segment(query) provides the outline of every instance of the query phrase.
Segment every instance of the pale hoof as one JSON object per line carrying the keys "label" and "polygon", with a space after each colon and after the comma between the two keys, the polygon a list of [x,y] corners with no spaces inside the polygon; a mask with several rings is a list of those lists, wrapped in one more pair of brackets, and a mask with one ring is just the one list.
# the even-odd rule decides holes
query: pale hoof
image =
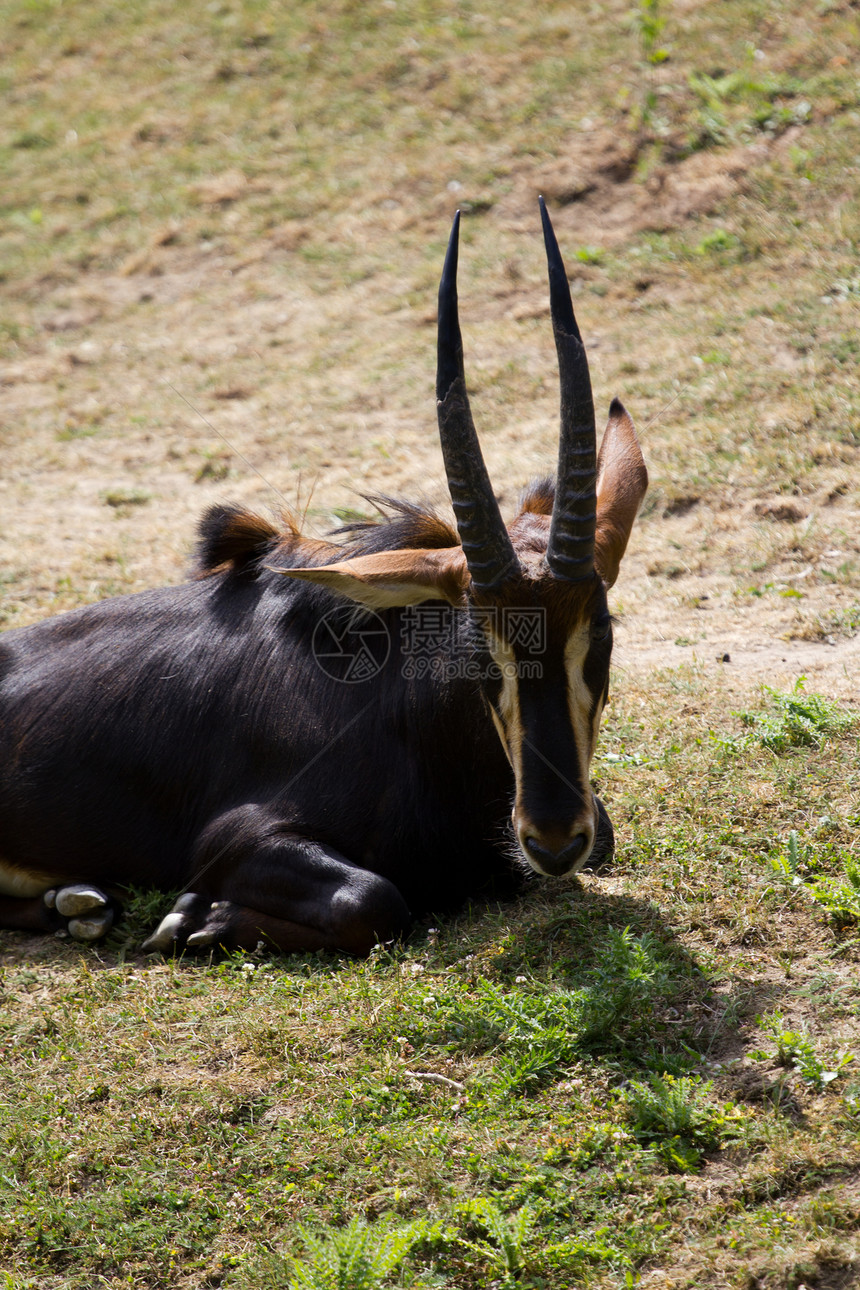
{"label": "pale hoof", "polygon": [[156,929],[143,943],[141,947],[143,953],[168,955],[172,954],[181,943],[181,935],[187,921],[182,913],[170,912],[161,921]]}
{"label": "pale hoof", "polygon": [[98,913],[94,913],[87,917],[71,917],[68,924],[68,933],[75,940],[85,942],[95,941],[105,936],[113,924],[114,916],[112,909],[107,908]]}
{"label": "pale hoof", "polygon": [[162,919],[153,933],[144,942],[141,948],[144,953],[170,956],[181,952],[186,942],[186,938],[190,930],[196,927],[203,912],[208,909],[208,901],[193,893],[186,893],[178,899],[170,912]]}
{"label": "pale hoof", "polygon": [[48,897],[55,894],[55,907],[63,917],[74,918],[103,909],[108,905],[108,898],[98,889],[88,884],[74,884],[59,889],[54,893],[46,893],[45,904],[51,907]]}
{"label": "pale hoof", "polygon": [[55,933],[60,939],[69,937],[84,943],[96,941],[105,936],[112,926],[118,908],[104,892],[90,883],[78,883],[50,889],[44,893],[42,897],[45,907],[65,921],[65,925],[58,928]]}
{"label": "pale hoof", "polygon": [[204,949],[209,947],[216,943],[217,933],[214,928],[205,927],[193,933],[187,939],[187,946],[191,949]]}

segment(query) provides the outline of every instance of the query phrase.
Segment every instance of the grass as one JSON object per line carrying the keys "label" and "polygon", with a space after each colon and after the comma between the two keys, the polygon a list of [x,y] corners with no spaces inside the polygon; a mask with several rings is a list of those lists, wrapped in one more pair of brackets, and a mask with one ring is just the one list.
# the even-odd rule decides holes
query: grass
{"label": "grass", "polygon": [[[695,1233],[697,1278],[728,1283],[751,1252],[761,1269],[793,1248],[800,1264],[817,1238],[813,1203],[828,1179],[853,1178],[857,1165],[852,1061],[857,1049],[856,941],[789,886],[774,886],[760,857],[775,832],[798,820],[810,792],[828,798],[830,844],[850,844],[857,779],[844,777],[847,731],[763,762],[750,745],[716,758],[707,740],[677,743],[666,712],[667,676],[650,699],[646,761],[604,759],[605,794],[627,823],[617,877],[561,891],[541,886],[519,904],[467,914],[358,964],[329,956],[166,963],[141,961],[134,948],[155,907],[142,893],[106,950],[32,941],[23,955],[10,936],[3,956],[5,1095],[0,1123],[5,1161],[4,1260],[20,1279],[30,1269],[58,1284],[284,1286],[471,1285],[631,1286],[649,1266],[682,1258]],[[739,787],[755,802],[768,781],[774,792],[763,818],[731,819]],[[622,701],[606,730],[609,753],[630,738],[629,711]],[[720,1200],[694,1201],[683,1183],[717,1171]],[[848,1264],[854,1221],[834,1210],[829,1219]],[[745,1234],[735,1247],[722,1245],[728,1203]]]}
{"label": "grass", "polygon": [[799,677],[791,693],[783,694],[765,686],[764,692],[770,711],[739,713],[742,723],[750,729],[746,739],[778,755],[794,747],[819,746],[830,736],[848,731],[856,724],[857,715],[841,708],[839,704],[819,694],[806,694],[805,689],[805,677]]}
{"label": "grass", "polygon": [[712,665],[741,640],[849,644],[857,629],[858,281],[856,11],[849,5],[805,6],[608,4],[597,23],[581,5],[314,4],[232,0],[198,9],[143,0],[122,7],[5,0],[0,265],[4,293],[0,619],[3,627],[181,576],[198,514],[210,498],[294,506],[319,525],[356,515],[357,493],[380,490],[419,495],[441,478],[432,407],[433,301],[453,207],[464,209],[461,295],[470,385],[492,476],[509,514],[517,487],[554,458],[557,395],[534,202],[547,191],[565,252],[601,407],[619,392],[641,427],[653,485],[619,584],[621,643],[657,642],[660,665],[619,667],[594,769],[617,826],[620,851],[612,873],[563,887],[538,884],[515,906],[471,909],[359,963],[333,956],[152,963],[137,948],[168,899],[133,892],[127,918],[99,948],[1,935],[0,1283],[11,1289],[327,1287],[568,1287],[849,1285],[858,1275],[858,772],[856,718],[810,671],[808,688]]}
{"label": "grass", "polygon": [[292,1290],[373,1290],[387,1282],[390,1275],[400,1271],[401,1265],[416,1246],[430,1244],[437,1233],[422,1222],[400,1225],[380,1221],[372,1227],[360,1218],[355,1218],[343,1229],[326,1239],[304,1231],[304,1257],[289,1264],[282,1260],[272,1260],[263,1271],[268,1286],[282,1286]]}

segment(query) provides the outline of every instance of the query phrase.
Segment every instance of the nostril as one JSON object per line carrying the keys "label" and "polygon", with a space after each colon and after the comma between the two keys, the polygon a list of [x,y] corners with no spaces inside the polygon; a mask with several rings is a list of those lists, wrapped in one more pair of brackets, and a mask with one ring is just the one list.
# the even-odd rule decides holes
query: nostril
{"label": "nostril", "polygon": [[584,833],[580,833],[574,837],[572,841],[559,853],[558,859],[569,865],[575,864],[580,858],[586,850],[588,845],[588,836]]}
{"label": "nostril", "polygon": [[524,840],[523,846],[531,858],[540,863],[551,857],[551,854],[532,836],[527,836]]}
{"label": "nostril", "polygon": [[587,833],[580,833],[559,851],[555,851],[544,845],[533,835],[526,836],[523,840],[523,846],[527,855],[540,871],[550,875],[559,876],[568,873],[587,852],[589,841]]}

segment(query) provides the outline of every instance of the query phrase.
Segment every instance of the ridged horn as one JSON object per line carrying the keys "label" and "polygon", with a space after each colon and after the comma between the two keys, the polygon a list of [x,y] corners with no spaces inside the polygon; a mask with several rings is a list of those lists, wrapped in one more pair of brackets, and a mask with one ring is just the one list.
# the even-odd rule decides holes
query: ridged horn
{"label": "ridged horn", "polygon": [[519,570],[519,563],[500,512],[482,455],[470,408],[465,381],[462,340],[458,317],[457,275],[460,211],[454,219],[440,283],[438,313],[437,410],[440,438],[448,485],[460,538],[473,584],[478,591],[494,591]]}
{"label": "ridged horn", "polygon": [[560,432],[556,491],[547,550],[547,563],[555,576],[570,581],[579,581],[593,574],[596,513],[596,432],[594,407],[586,353],[574,315],[567,276],[547,209],[542,196],[539,200],[547,256],[551,314],[558,359],[560,383]]}

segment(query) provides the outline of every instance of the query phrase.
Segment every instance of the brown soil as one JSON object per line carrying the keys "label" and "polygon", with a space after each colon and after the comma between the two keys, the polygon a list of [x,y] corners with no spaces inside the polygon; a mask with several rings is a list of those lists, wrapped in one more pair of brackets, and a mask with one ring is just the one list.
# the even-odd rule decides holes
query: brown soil
{"label": "brown soil", "polygon": [[[22,286],[31,332],[2,373],[4,470],[0,485],[0,558],[5,626],[14,626],[100,596],[182,577],[199,515],[209,503],[227,499],[308,512],[308,525],[324,530],[340,509],[367,507],[356,495],[371,490],[445,500],[432,404],[433,291],[425,292],[426,308],[404,305],[399,270],[316,294],[311,270],[294,259],[303,230],[293,226],[224,254],[185,247],[180,229],[166,229],[113,275],[83,273]],[[835,459],[818,493],[802,498],[741,494],[682,492],[651,463],[654,503],[637,525],[614,598],[620,616],[616,666],[620,676],[690,663],[731,688],[790,684],[804,674],[812,688],[851,698],[858,673],[857,592],[837,569],[860,556],[860,508],[847,457],[826,446]],[[523,168],[494,214],[499,242],[536,261],[534,187],[561,203],[555,217],[561,241],[619,243],[646,228],[673,227],[714,208],[768,152],[789,147],[789,137],[661,166],[644,185],[633,178],[637,145],[598,131],[584,134],[559,163],[541,172]],[[470,368],[480,426],[483,386],[492,390],[494,342],[513,353],[525,336],[546,376],[539,391],[500,411],[483,440],[491,472],[509,514],[522,483],[551,466],[555,451],[554,376],[542,279],[514,268],[489,301],[469,298]],[[581,306],[597,384],[619,350],[634,370],[663,362],[631,323],[630,300],[610,297]],[[238,171],[199,184],[199,202],[233,202],[247,187]],[[678,409],[668,406],[654,425],[640,422],[645,451],[665,443]],[[686,308],[693,285],[676,276],[659,283],[663,309]],[[756,554],[763,573],[747,573]],[[676,361],[662,337],[666,363]]]}

